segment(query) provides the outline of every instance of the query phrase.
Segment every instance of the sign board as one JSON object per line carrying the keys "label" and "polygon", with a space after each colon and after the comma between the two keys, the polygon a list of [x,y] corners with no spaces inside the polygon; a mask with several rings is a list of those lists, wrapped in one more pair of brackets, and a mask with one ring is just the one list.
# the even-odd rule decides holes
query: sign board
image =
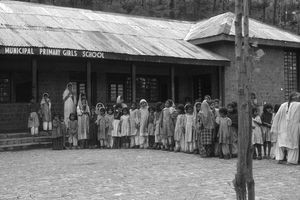
{"label": "sign board", "polygon": [[51,56],[74,57],[91,58],[95,58],[104,59],[104,52],[98,51],[77,50],[64,49],[50,48],[30,47],[0,47],[0,54],[9,55],[32,55]]}

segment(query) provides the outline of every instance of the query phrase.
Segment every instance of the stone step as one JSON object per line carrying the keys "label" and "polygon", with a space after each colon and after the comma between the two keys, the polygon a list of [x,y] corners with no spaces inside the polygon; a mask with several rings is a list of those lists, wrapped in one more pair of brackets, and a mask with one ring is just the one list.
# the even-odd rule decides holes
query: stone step
{"label": "stone step", "polygon": [[51,140],[49,143],[49,141],[47,142],[42,142],[26,143],[19,144],[5,145],[0,145],[0,151],[10,151],[21,150],[34,149],[43,148],[47,148],[51,147],[52,143]]}
{"label": "stone step", "polygon": [[[0,133],[0,139],[18,138],[29,137],[31,137],[31,134],[28,132],[22,132],[18,133]],[[44,131],[40,131],[39,134],[39,136],[48,136],[52,134]]]}
{"label": "stone step", "polygon": [[12,138],[0,139],[0,148],[3,145],[7,145],[22,144],[29,143],[46,142],[51,141],[51,137],[47,136],[33,137],[32,136],[28,137]]}

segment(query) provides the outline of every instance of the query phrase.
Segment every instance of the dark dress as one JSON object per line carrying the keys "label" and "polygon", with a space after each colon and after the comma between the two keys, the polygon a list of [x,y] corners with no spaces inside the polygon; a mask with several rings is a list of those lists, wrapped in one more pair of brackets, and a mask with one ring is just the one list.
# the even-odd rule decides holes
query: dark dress
{"label": "dark dress", "polygon": [[63,128],[61,123],[58,119],[58,121],[54,119],[52,123],[53,128],[52,131],[52,142],[53,144],[52,149],[55,150],[62,150],[64,148],[63,139]]}
{"label": "dark dress", "polygon": [[96,125],[97,116],[98,115],[94,114],[90,116],[89,121],[89,144],[90,146],[94,146],[97,145],[97,123]]}

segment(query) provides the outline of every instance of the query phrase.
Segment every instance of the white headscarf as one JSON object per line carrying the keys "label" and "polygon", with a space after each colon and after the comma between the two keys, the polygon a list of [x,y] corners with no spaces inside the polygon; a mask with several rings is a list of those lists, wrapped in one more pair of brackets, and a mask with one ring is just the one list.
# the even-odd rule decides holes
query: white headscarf
{"label": "white headscarf", "polygon": [[[40,104],[41,105],[46,104],[44,103],[48,103],[49,107],[50,110],[51,108],[51,102],[49,97],[49,94],[47,93],[43,93],[42,98]],[[47,95],[48,97],[46,100],[45,95]]]}

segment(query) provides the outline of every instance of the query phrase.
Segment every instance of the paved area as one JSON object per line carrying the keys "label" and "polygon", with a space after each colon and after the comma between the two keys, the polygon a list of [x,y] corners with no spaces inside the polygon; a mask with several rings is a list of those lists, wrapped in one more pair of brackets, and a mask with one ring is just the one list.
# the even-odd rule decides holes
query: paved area
{"label": "paved area", "polygon": [[[221,160],[217,158],[202,159],[195,155],[151,150],[75,150],[55,151],[45,149],[41,150],[34,150],[14,152],[0,152],[0,200],[13,200],[17,199],[26,200],[46,200],[51,199],[74,200],[97,200],[106,199],[110,200],[119,199],[153,200],[157,199],[168,200],[194,200],[198,199],[213,200],[235,199],[235,194],[231,183],[236,170],[236,159],[228,160]],[[256,199],[265,200],[275,199],[280,200],[300,200],[300,166],[279,165],[269,159],[262,161],[254,161],[254,171],[256,186]]]}

